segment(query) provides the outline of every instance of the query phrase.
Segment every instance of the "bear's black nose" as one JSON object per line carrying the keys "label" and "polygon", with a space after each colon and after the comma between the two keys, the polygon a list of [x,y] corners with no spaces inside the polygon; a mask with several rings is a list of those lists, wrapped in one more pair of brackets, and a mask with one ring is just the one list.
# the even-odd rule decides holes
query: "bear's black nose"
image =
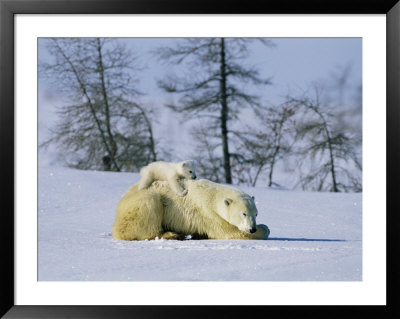
{"label": "bear's black nose", "polygon": [[197,178],[196,174],[193,178],[194,179],[196,179]]}
{"label": "bear's black nose", "polygon": [[255,228],[254,228],[250,230],[250,233],[254,233],[258,230]]}

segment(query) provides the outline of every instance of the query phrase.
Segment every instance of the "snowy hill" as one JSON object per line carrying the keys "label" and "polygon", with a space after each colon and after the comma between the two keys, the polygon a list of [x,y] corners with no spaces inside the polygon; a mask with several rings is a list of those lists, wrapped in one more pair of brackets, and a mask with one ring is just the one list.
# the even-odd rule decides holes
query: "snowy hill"
{"label": "snowy hill", "polygon": [[259,213],[257,222],[268,225],[271,231],[270,237],[267,241],[213,240],[196,240],[174,241],[159,240],[143,241],[117,241],[112,238],[111,229],[117,204],[123,193],[140,178],[138,174],[88,171],[51,167],[39,167],[38,209],[38,281],[358,281],[362,280],[362,194],[298,192],[260,188],[237,187],[255,197]]}

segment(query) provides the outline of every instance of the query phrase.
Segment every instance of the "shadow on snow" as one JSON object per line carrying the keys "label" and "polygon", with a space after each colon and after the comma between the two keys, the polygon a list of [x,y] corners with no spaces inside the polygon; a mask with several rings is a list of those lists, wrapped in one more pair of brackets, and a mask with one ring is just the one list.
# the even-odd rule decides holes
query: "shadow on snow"
{"label": "shadow on snow", "polygon": [[306,241],[315,242],[313,241],[320,242],[346,242],[346,240],[338,239],[324,239],[306,238],[283,238],[275,237],[271,237],[267,239],[270,241],[272,240],[279,241],[295,241],[308,242]]}

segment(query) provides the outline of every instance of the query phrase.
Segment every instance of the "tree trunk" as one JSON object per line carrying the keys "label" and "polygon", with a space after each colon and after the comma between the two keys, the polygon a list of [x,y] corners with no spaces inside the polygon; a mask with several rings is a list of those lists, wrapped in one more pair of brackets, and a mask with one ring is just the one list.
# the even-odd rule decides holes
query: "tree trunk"
{"label": "tree trunk", "polygon": [[102,56],[100,39],[97,37],[97,41],[98,59],[99,57],[98,65],[99,69],[98,71],[101,81],[102,94],[104,99],[105,109],[105,118],[106,128],[111,148],[109,155],[111,161],[114,165],[116,170],[121,171],[116,161],[115,157],[117,153],[117,145],[112,134],[111,129],[110,114],[108,98],[107,89],[106,91],[104,76],[104,69]]}
{"label": "tree trunk", "polygon": [[276,160],[276,158],[279,152],[280,148],[280,136],[278,140],[278,145],[275,149],[270,165],[269,176],[269,180],[268,187],[271,187],[273,182],[272,181],[274,167]]}
{"label": "tree trunk", "polygon": [[329,154],[330,158],[330,168],[332,180],[332,191],[335,192],[339,192],[337,185],[336,179],[335,168],[334,158],[333,154],[332,141],[329,130],[327,126],[327,123],[323,115],[316,109],[313,110],[321,117],[321,118],[323,122],[325,132],[327,136]]}
{"label": "tree trunk", "polygon": [[327,136],[328,141],[328,145],[330,160],[330,168],[332,180],[332,191],[335,192],[339,192],[338,188],[337,187],[336,177],[335,170],[335,166],[333,153],[332,144],[330,133],[327,127],[327,125],[325,121],[324,120],[324,125]]}
{"label": "tree trunk", "polygon": [[269,176],[269,180],[268,187],[271,187],[272,185],[272,180],[273,172],[275,161],[275,157],[273,157],[271,162],[270,165]]}
{"label": "tree trunk", "polygon": [[276,156],[277,157],[281,147],[281,142],[283,125],[285,120],[284,121],[284,117],[283,116],[279,122],[279,126],[275,134],[275,149],[272,158],[270,166],[269,177],[269,182],[268,187],[271,187],[273,182],[272,181],[273,171],[276,160]]}
{"label": "tree trunk", "polygon": [[261,164],[259,165],[261,166],[259,166],[255,176],[254,180],[252,184],[253,187],[255,187],[259,176],[265,164],[263,163]]}
{"label": "tree trunk", "polygon": [[336,181],[335,166],[334,162],[332,146],[331,144],[330,137],[329,138],[329,143],[328,141],[330,157],[331,167],[332,184],[332,188],[333,192],[339,192]]}
{"label": "tree trunk", "polygon": [[146,123],[147,129],[149,133],[149,143],[150,151],[152,155],[152,160],[153,162],[157,161],[157,155],[155,150],[155,146],[152,128],[151,123],[146,114],[143,108],[138,105],[135,105],[135,107],[139,109]]}
{"label": "tree trunk", "polygon": [[226,89],[226,72],[225,49],[225,42],[224,38],[221,38],[220,47],[220,71],[221,75],[220,84],[221,111],[221,128],[222,142],[223,154],[225,177],[225,182],[228,184],[232,184],[231,168],[230,163],[230,157],[228,141],[228,132],[227,128],[228,112],[227,98]]}

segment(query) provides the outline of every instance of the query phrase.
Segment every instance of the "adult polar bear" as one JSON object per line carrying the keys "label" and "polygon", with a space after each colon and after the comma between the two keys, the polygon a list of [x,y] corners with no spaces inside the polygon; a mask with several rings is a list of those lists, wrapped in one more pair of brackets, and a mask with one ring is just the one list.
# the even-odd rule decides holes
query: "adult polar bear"
{"label": "adult polar bear", "polygon": [[131,187],[123,196],[118,204],[112,232],[114,238],[121,240],[139,240],[159,238],[172,239],[181,239],[190,234],[195,238],[224,239],[267,239],[270,231],[266,225],[255,225],[255,218],[258,213],[252,197],[232,187],[211,182],[207,180],[186,180],[186,186],[189,192],[184,198],[172,190],[167,182],[161,181],[156,181],[147,189],[138,190],[138,184]]}

